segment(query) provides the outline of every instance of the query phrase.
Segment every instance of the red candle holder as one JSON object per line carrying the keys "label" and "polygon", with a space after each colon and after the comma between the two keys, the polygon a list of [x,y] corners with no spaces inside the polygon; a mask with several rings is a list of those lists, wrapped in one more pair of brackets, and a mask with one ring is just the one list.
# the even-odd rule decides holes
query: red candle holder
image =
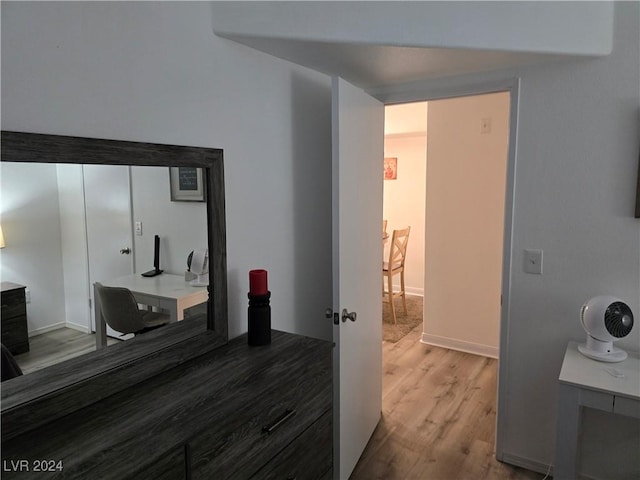
{"label": "red candle holder", "polygon": [[271,343],[271,326],[270,293],[267,287],[267,270],[252,270],[249,272],[250,286],[250,290],[248,294],[249,301],[248,314],[248,344],[254,346],[266,345]]}
{"label": "red candle holder", "polygon": [[268,291],[267,271],[263,269],[257,269],[249,271],[250,289],[250,294],[255,296],[262,295],[266,295]]}

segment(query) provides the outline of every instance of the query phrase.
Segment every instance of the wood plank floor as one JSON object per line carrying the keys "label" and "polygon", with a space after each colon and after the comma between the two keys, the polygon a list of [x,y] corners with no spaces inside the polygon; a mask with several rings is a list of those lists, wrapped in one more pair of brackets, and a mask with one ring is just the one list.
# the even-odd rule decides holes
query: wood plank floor
{"label": "wood plank floor", "polygon": [[544,475],[498,462],[494,456],[497,384],[497,360],[421,344],[422,324],[418,326],[397,343],[383,343],[383,411],[381,420],[351,476],[353,480],[383,479],[388,480],[419,480],[542,479]]}
{"label": "wood plank floor", "polygon": [[[95,351],[96,345],[95,334],[89,334],[68,328],[62,328],[29,338],[30,347],[30,351],[25,353],[16,355],[15,358],[25,375],[32,372],[90,352]],[[111,345],[120,341],[120,340],[108,337],[107,344]]]}

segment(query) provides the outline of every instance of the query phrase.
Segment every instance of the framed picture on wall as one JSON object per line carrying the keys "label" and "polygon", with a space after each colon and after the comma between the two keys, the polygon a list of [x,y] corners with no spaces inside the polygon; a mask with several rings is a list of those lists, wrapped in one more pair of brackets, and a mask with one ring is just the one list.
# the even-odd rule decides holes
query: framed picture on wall
{"label": "framed picture on wall", "polygon": [[203,173],[202,168],[192,167],[169,167],[170,179],[170,183],[171,201],[201,202],[205,202],[205,195],[203,179]]}
{"label": "framed picture on wall", "polygon": [[383,170],[385,180],[393,180],[397,179],[397,157],[385,157],[384,160],[384,172]]}

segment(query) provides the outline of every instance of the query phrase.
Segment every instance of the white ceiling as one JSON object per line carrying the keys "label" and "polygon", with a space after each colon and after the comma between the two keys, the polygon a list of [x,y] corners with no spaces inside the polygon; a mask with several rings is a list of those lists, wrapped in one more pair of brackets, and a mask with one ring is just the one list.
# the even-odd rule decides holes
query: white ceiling
{"label": "white ceiling", "polygon": [[332,76],[337,75],[355,85],[367,90],[382,87],[412,82],[429,78],[496,70],[517,66],[526,65],[571,58],[567,55],[459,49],[387,46],[383,45],[340,43],[271,38],[230,34],[222,36],[275,56],[313,69]]}

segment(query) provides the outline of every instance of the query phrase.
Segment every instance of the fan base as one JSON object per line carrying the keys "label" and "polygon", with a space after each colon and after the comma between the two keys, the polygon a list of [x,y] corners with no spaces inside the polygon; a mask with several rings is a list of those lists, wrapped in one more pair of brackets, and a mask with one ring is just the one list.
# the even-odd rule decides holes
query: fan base
{"label": "fan base", "polygon": [[627,353],[623,350],[616,347],[612,347],[610,352],[602,352],[593,350],[588,348],[586,344],[582,344],[577,346],[580,353],[587,357],[598,361],[610,363],[615,363],[623,361],[627,358]]}
{"label": "fan base", "polygon": [[206,274],[201,274],[197,275],[195,279],[192,280],[188,283],[192,286],[208,286],[209,284],[209,278],[208,274],[204,273]]}

